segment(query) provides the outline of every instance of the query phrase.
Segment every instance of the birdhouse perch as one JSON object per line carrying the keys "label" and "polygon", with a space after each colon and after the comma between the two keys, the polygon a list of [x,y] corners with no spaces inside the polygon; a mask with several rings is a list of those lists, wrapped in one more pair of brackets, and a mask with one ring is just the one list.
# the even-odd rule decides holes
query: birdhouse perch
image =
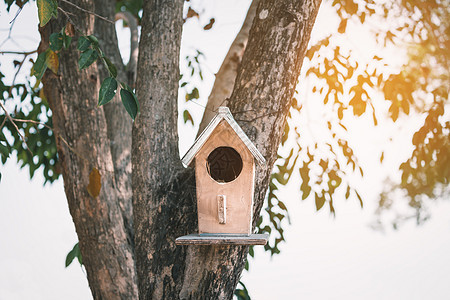
{"label": "birdhouse perch", "polygon": [[218,112],[182,159],[183,165],[188,166],[195,160],[195,167],[199,234],[192,234],[176,238],[176,244],[225,244],[248,245],[266,245],[268,238],[268,234],[252,234],[253,201],[255,170],[255,161],[262,165],[266,163],[265,159],[236,122],[227,107],[219,107]]}

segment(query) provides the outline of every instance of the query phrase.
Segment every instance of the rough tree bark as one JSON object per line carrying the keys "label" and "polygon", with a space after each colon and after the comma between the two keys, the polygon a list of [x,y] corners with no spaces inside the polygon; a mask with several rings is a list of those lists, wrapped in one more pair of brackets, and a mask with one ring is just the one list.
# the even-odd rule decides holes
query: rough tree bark
{"label": "rough tree bark", "polygon": [[[141,114],[136,121],[133,130],[133,146],[132,155],[134,214],[136,241],[136,257],[140,296],[144,299],[230,299],[243,268],[248,248],[241,246],[176,246],[174,240],[178,236],[196,231],[193,170],[183,170],[178,155],[176,127],[176,113],[178,73],[178,53],[181,28],[179,16],[174,13],[181,10],[182,4],[167,3],[156,1],[145,5],[151,11],[144,9],[139,60],[137,90],[141,105]],[[264,168],[258,168],[255,198],[255,222],[258,217],[265,195],[270,174],[285,124],[286,119],[320,1],[261,1],[256,12],[256,17],[251,28],[249,40],[238,74],[235,87],[228,105],[246,132],[270,163]]]}
{"label": "rough tree bark", "polygon": [[[78,72],[78,52],[73,42],[69,50],[60,52],[60,66],[58,76],[47,70],[42,80],[44,89],[53,114],[53,121],[66,196],[79,239],[79,243],[91,290],[95,299],[134,299],[138,297],[132,240],[131,207],[130,203],[131,187],[129,180],[130,164],[131,124],[123,108],[112,102],[109,109],[97,108],[98,91],[105,72],[98,69],[97,64]],[[71,16],[71,20],[82,33],[87,35],[95,33],[99,38],[103,48],[118,66],[119,70],[123,70],[118,50],[114,26],[61,2],[60,7]],[[61,12],[58,19],[52,21],[41,30],[41,42],[39,50],[43,51],[48,48],[48,40],[50,32],[58,32],[69,20]],[[114,8],[108,1],[72,1],[73,3],[90,11],[95,11],[95,7],[103,9],[98,12],[113,20]],[[94,168],[98,169],[101,176],[101,190],[99,196],[95,198],[88,194],[89,175]]]}
{"label": "rough tree bark", "polygon": [[[97,108],[98,90],[106,71],[97,63],[82,71],[77,70],[78,53],[73,43],[69,51],[60,52],[60,68],[58,76],[47,70],[43,79],[45,93],[53,112],[54,128],[69,207],[75,224],[91,290],[95,299],[138,299],[138,292],[141,299],[231,299],[243,268],[249,248],[241,246],[175,246],[174,238],[197,231],[194,171],[182,167],[178,153],[177,118],[177,97],[179,74],[179,50],[181,37],[183,0],[144,0],[136,89],[141,109],[132,129],[132,144],[129,138],[131,121],[117,99],[101,108]],[[301,66],[320,0],[284,0],[276,1],[260,0],[248,38],[248,44],[237,72],[236,82],[228,104],[235,117],[269,163],[265,168],[257,167],[254,216],[256,222],[263,203],[270,175]],[[62,2],[61,7],[84,34],[97,34],[104,51],[123,72],[125,68],[121,62],[113,26]],[[106,0],[79,0],[72,3],[113,20],[113,6]],[[42,29],[40,51],[47,49],[49,33],[60,31],[67,21],[66,15],[61,15]],[[94,198],[88,194],[89,173],[95,168],[100,171],[102,185],[100,195]],[[132,182],[133,208],[131,203],[129,158],[132,153]]]}

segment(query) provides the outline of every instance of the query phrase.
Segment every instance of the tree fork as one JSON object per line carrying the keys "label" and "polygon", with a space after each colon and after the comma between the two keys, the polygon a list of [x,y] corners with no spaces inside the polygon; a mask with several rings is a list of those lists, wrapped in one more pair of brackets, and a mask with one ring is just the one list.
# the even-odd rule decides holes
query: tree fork
{"label": "tree fork", "polygon": [[[141,41],[139,54],[137,92],[141,103],[141,114],[136,120],[133,130],[133,194],[137,269],[141,299],[231,299],[245,263],[248,247],[222,246],[199,246],[177,247],[174,242],[176,237],[197,231],[193,170],[182,170],[178,154],[176,126],[176,113],[178,74],[178,60],[181,32],[181,17],[182,1],[166,3],[157,1],[148,1],[144,6]],[[259,4],[250,34],[249,41],[238,74],[235,87],[229,102],[230,108],[247,133],[270,162],[269,166],[264,169],[258,168],[255,198],[255,221],[258,219],[288,112],[320,1],[263,1]]]}

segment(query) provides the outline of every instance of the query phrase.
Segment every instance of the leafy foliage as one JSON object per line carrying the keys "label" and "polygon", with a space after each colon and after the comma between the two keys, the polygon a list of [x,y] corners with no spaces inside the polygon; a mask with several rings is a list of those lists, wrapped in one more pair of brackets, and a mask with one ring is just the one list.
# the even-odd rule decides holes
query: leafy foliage
{"label": "leafy foliage", "polygon": [[[185,98],[186,102],[195,101],[200,98],[200,94],[199,90],[195,85],[195,81],[198,80],[203,81],[203,75],[201,65],[201,60],[204,55],[201,51],[197,50],[194,53],[186,56],[185,60],[187,72],[180,75],[180,87],[182,92],[185,93]],[[194,121],[190,113],[186,108],[183,112],[183,117],[184,123],[191,122],[192,125],[194,125]],[[183,78],[189,77],[189,80]]]}
{"label": "leafy foliage", "polygon": [[[28,165],[31,179],[37,170],[42,166],[42,171],[44,176],[45,182],[54,182],[59,176],[60,172],[59,168],[55,137],[52,128],[51,112],[47,102],[43,98],[42,90],[27,83],[10,86],[0,82],[0,101],[15,96],[20,99],[20,103],[10,115],[15,119],[20,131],[25,138],[28,148],[26,148],[12,123],[8,121],[4,114],[0,114],[0,122],[2,129],[0,132],[0,143],[9,150],[8,155],[3,147],[2,163],[6,162],[9,153],[16,152],[18,161],[22,168]],[[0,73],[0,79],[3,79],[4,75]],[[37,122],[27,122],[27,120],[34,120]]]}
{"label": "leafy foliage", "polygon": [[[450,178],[450,123],[448,114],[450,26],[450,8],[445,0],[400,0],[377,3],[371,0],[327,1],[340,19],[333,33],[309,46],[305,63],[308,67],[303,82],[311,82],[311,92],[321,97],[325,117],[321,120],[328,130],[328,136],[319,140],[306,140],[308,128],[297,127],[292,120],[305,118],[306,100],[297,96],[292,101],[292,107],[270,182],[267,203],[258,222],[258,232],[271,234],[271,242],[264,248],[273,255],[280,252],[279,245],[285,240],[283,228],[289,220],[288,206],[279,196],[279,191],[294,178],[300,178],[301,199],[315,202],[316,210],[326,210],[335,215],[334,201],[352,198],[363,207],[363,199],[349,181],[349,176],[354,173],[364,174],[349,141],[344,115],[359,117],[370,116],[375,127],[380,120],[398,122],[410,115],[419,116],[423,122],[412,138],[413,152],[400,166],[401,179],[380,196],[378,214],[393,208],[394,202],[406,201],[418,223],[426,220],[425,206],[448,186]],[[22,166],[29,165],[31,177],[41,165],[46,181],[54,182],[59,176],[55,137],[52,131],[51,112],[38,83],[48,68],[58,73],[58,53],[69,47],[72,37],[64,27],[60,32],[51,34],[49,49],[39,54],[31,71],[38,81],[34,86],[30,82],[5,85],[0,72],[0,100],[17,97],[21,99],[11,116],[16,119],[33,120],[37,123],[19,122],[21,131],[25,136],[30,152],[26,148],[12,125],[4,115],[0,115],[0,153],[3,164],[14,150]],[[408,60],[396,68],[386,68],[389,59],[378,53],[366,64],[356,60],[346,45],[345,35],[352,26],[370,26],[379,45],[396,48]],[[78,33],[78,49],[80,53],[79,69],[87,68],[100,58],[111,75],[101,83],[98,106],[106,104],[114,97],[118,87],[117,69],[103,53],[96,38]],[[187,102],[200,99],[200,91],[195,85],[195,80],[203,80],[201,65],[203,53],[199,50],[185,57],[187,72],[180,77],[180,86]],[[120,94],[125,108],[134,121],[139,109],[139,104],[131,88],[121,82]],[[45,25],[57,12],[57,2],[53,0],[37,0],[40,25]],[[140,21],[143,0],[116,1],[116,11],[129,11]],[[382,95],[389,108],[385,113],[375,101],[375,94]],[[199,19],[199,13],[189,5],[185,18]],[[236,289],[238,299],[249,299],[247,290],[242,283],[243,289]],[[184,123],[194,121],[189,111],[183,110]],[[28,1],[6,1],[8,9],[15,3],[20,6]],[[394,192],[401,190],[405,197],[394,200]],[[203,28],[208,31],[216,20],[212,18]],[[74,247],[69,264],[77,256]],[[385,158],[383,152],[380,162]]]}
{"label": "leafy foliage", "polygon": [[[10,85],[5,84],[4,75],[0,72],[0,100],[15,99],[20,99],[11,115],[25,139],[26,147],[14,126],[6,117],[3,111],[0,111],[0,147],[2,164],[6,162],[11,153],[16,152],[21,167],[28,166],[31,179],[41,166],[45,182],[52,182],[59,178],[60,174],[55,136],[52,127],[52,114],[47,102],[43,91],[40,87],[40,81],[48,68],[57,75],[59,64],[59,52],[68,49],[76,32],[72,24],[68,23],[59,31],[51,34],[49,40],[49,47],[39,54],[31,69],[31,75],[37,80],[32,84],[32,78],[26,78],[24,82],[19,83],[15,81]],[[77,49],[81,52],[79,64],[81,69],[89,66],[99,58],[105,65],[111,77],[105,79],[102,85],[101,95],[99,92],[99,105],[103,105],[109,102],[111,95],[115,95],[114,81],[117,76],[117,69],[104,54],[96,37],[79,35]],[[56,17],[57,1],[43,0],[38,3],[38,14],[40,18],[41,26],[47,23],[52,17]],[[122,83],[122,88],[127,89],[123,103],[134,120],[139,109],[139,105],[133,90]],[[12,61],[18,74],[27,57],[33,52],[24,54],[23,62]],[[21,7],[28,1],[9,1],[8,11],[13,3]]]}
{"label": "leafy foliage", "polygon": [[[81,36],[78,40],[77,49],[81,52],[79,62],[79,69],[81,70],[90,66],[100,57],[111,77],[104,78],[99,91],[99,98],[98,105],[101,106],[111,101],[116,93],[118,84],[116,79],[117,75],[117,69],[113,63],[104,54],[99,45],[98,39],[95,36],[92,35],[88,36]],[[121,82],[120,96],[123,104],[126,110],[133,120],[135,119],[139,111],[139,104],[136,96],[133,90],[125,83]]]}
{"label": "leafy foliage", "polygon": [[[413,113],[425,117],[424,125],[415,133],[412,141],[415,148],[411,156],[399,169],[402,175],[401,183],[389,187],[405,191],[405,201],[413,210],[418,223],[427,219],[424,209],[425,202],[437,197],[449,182],[450,133],[448,127],[449,121],[447,112],[449,84],[449,38],[450,18],[449,7],[442,1],[396,1],[378,4],[373,1],[330,1],[340,20],[336,32],[310,45],[307,54],[305,82],[311,82],[311,92],[321,96],[323,101],[324,118],[330,137],[307,142],[308,127],[295,127],[294,119],[308,119],[301,108],[307,104],[293,99],[290,119],[287,123],[282,143],[270,182],[266,208],[258,222],[259,232],[271,233],[272,240],[265,248],[272,254],[279,253],[279,244],[284,240],[282,219],[289,221],[288,210],[283,202],[279,203],[277,192],[280,187],[288,184],[294,169],[298,169],[301,181],[302,200],[314,199],[317,211],[327,206],[331,214],[335,215],[334,202],[339,198],[348,199],[353,196],[363,208],[363,200],[360,194],[348,181],[349,174],[357,171],[362,177],[364,173],[346,137],[348,133],[344,121],[344,115],[350,113],[356,117],[371,116],[374,126],[378,126],[378,119],[383,113],[381,106],[374,102],[374,95],[381,93],[389,104],[387,115],[394,123]],[[407,61],[397,72],[387,69],[387,59],[378,53],[368,64],[360,64],[348,50],[348,43],[344,36],[349,28],[367,23],[369,19],[374,24],[383,24],[387,21],[393,26],[373,28],[374,36],[382,46],[396,47],[407,53]],[[380,197],[378,213],[392,209],[394,193],[386,191]],[[398,224],[399,218],[392,220],[393,224]]]}

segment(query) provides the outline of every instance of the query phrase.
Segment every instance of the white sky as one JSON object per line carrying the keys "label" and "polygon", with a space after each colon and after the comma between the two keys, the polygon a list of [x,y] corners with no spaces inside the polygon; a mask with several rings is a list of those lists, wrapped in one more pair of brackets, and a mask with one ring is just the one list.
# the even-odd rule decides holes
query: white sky
{"label": "white sky", "polygon": [[[298,191],[298,176],[292,179],[293,183],[282,191],[280,196],[290,209],[292,225],[285,225],[287,243],[281,245],[281,253],[270,259],[261,247],[255,247],[256,259],[251,259],[249,272],[243,272],[243,281],[250,291],[252,298],[257,300],[272,299],[448,299],[450,294],[450,203],[440,201],[439,205],[431,207],[432,219],[419,228],[410,222],[397,231],[387,230],[384,234],[370,229],[369,224],[374,218],[373,213],[377,196],[382,187],[382,181],[387,174],[392,174],[398,163],[408,155],[410,137],[408,129],[417,127],[417,119],[400,126],[393,126],[388,123],[368,132],[370,121],[363,119],[350,124],[351,140],[365,172],[363,180],[356,179],[365,200],[365,207],[362,211],[356,199],[335,201],[337,216],[333,219],[325,209],[316,214],[313,200],[301,201]],[[2,180],[0,184],[0,300],[27,299],[92,299],[84,273],[75,261],[68,269],[64,268],[65,257],[77,240],[65,198],[62,179],[52,185],[42,186],[43,178],[39,174],[30,182],[27,168],[20,170],[12,156],[5,166],[1,165]],[[249,1],[208,1],[207,13],[200,23],[207,24],[210,14],[217,19],[212,31],[203,32],[197,29],[196,21],[190,20],[186,23],[184,30],[182,58],[191,50],[197,48],[202,49],[206,55],[205,83],[200,92],[203,98],[198,101],[204,104],[216,72],[245,15]],[[26,50],[34,49],[38,40],[36,29],[37,19],[34,7],[27,4],[15,23],[16,35],[32,37],[17,39]],[[196,131],[188,125],[181,127],[184,133],[180,147],[181,154],[188,149]],[[315,35],[326,32],[331,25],[326,11],[321,11],[315,27]],[[0,6],[0,29],[8,28],[11,16],[5,17],[4,6]],[[197,124],[203,110],[201,106],[191,103],[189,107]],[[378,159],[382,149],[388,147],[385,163],[381,166]],[[385,146],[386,139],[392,136],[396,137],[392,146]],[[15,44],[9,43],[1,47],[0,51],[11,50]],[[8,31],[0,31],[0,42],[7,35]]]}

